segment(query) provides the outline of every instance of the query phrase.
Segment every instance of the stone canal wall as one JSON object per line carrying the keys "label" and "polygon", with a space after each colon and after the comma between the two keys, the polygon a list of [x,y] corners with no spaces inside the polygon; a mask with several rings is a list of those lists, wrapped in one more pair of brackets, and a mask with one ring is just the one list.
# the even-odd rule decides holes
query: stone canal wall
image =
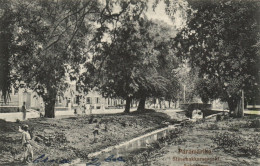
{"label": "stone canal wall", "polygon": [[150,144],[150,143],[154,142],[163,137],[166,137],[169,133],[170,130],[174,130],[176,127],[173,125],[160,129],[154,131],[138,137],[128,141],[122,143],[111,147],[109,147],[98,152],[88,154],[88,158],[98,157],[97,156],[100,158],[105,157],[110,154],[113,155],[119,156],[124,154],[125,153],[136,149],[143,148]]}

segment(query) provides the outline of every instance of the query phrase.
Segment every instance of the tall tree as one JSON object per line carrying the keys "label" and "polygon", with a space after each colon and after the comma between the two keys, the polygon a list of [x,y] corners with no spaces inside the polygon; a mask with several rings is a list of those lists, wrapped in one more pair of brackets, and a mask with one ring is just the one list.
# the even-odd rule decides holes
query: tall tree
{"label": "tall tree", "polygon": [[[129,112],[131,99],[135,98],[140,100],[138,110],[144,110],[145,105],[145,101],[147,97],[163,95],[163,92],[167,92],[166,87],[169,81],[165,72],[167,67],[165,66],[174,66],[176,62],[173,57],[173,55],[170,51],[169,42],[173,36],[171,28],[163,26],[148,20],[142,15],[142,8],[137,6],[130,9],[124,13],[114,25],[118,25],[107,31],[106,36],[108,41],[104,41],[98,49],[94,58],[94,62],[98,70],[100,81],[100,88],[104,95],[124,98],[126,102],[125,112]],[[168,68],[169,71],[174,68]]]}
{"label": "tall tree", "polygon": [[142,19],[142,21],[134,18],[135,15],[126,14],[121,21],[121,26],[119,26],[109,32],[110,37],[111,41],[105,42],[102,45],[102,49],[99,55],[95,56],[95,63],[99,65],[98,67],[98,71],[102,79],[100,82],[102,91],[107,95],[111,95],[115,97],[121,97],[125,99],[127,104],[126,105],[125,112],[129,112],[130,106],[130,102],[132,98],[136,97],[138,91],[140,96],[144,94],[144,92],[140,92],[140,86],[149,82],[145,76],[144,72],[144,68],[149,69],[149,65],[152,66],[155,60],[155,56],[153,54],[149,54],[149,51],[152,52],[152,46],[148,39],[149,37],[146,31],[150,23]]}
{"label": "tall tree", "polygon": [[[117,20],[120,15],[124,13],[129,4],[136,4],[136,1],[116,1],[108,0],[104,1],[88,0],[67,0],[61,1],[27,0],[23,1],[9,0],[1,0],[1,20],[4,25],[5,31],[1,31],[1,35],[6,42],[0,46],[3,47],[1,54],[1,66],[6,70],[1,73],[0,89],[5,99],[8,95],[11,83],[9,78],[25,82],[27,87],[37,92],[43,99],[45,103],[45,117],[54,117],[54,107],[57,94],[62,92],[68,85],[66,82],[67,75],[73,80],[77,79],[78,74],[80,71],[80,64],[85,63],[88,53],[90,45],[89,41],[93,38],[93,29],[98,29],[97,34],[103,31],[103,27],[105,20]],[[122,10],[117,13],[111,13],[112,9],[118,4],[122,5]],[[9,75],[10,71],[15,71],[16,75]],[[94,41],[100,41],[98,34]],[[101,24],[100,29],[96,23]],[[12,62],[9,66],[8,62]],[[142,2],[141,4],[146,4]]]}
{"label": "tall tree", "polygon": [[148,31],[151,35],[153,46],[154,44],[153,48],[156,52],[156,59],[158,64],[156,68],[156,72],[160,74],[159,75],[163,77],[166,82],[166,83],[161,84],[164,86],[161,87],[157,85],[153,85],[156,87],[160,87],[159,89],[155,90],[151,89],[150,91],[147,91],[148,96],[146,97],[157,97],[163,100],[169,100],[169,104],[173,99],[175,102],[178,97],[178,93],[180,88],[179,79],[177,78],[177,74],[176,70],[180,63],[179,59],[175,56],[175,52],[174,51],[171,47],[171,43],[177,32],[173,27],[169,25],[162,21],[157,20],[153,20],[154,24],[151,26],[151,30]]}
{"label": "tall tree", "polygon": [[[258,1],[240,1],[223,0],[219,1],[188,1],[193,12],[188,13],[193,13],[188,20],[187,27],[180,32],[177,36],[175,45],[178,49],[180,55],[188,55],[191,65],[199,68],[199,76],[205,80],[209,80],[210,84],[214,82],[217,83],[216,90],[207,94],[209,98],[213,98],[217,97],[224,101],[227,101],[231,112],[238,117],[242,115],[241,108],[241,91],[243,90],[247,96],[251,96],[253,91],[259,92],[259,55],[255,46],[259,40],[257,37],[259,33],[259,25],[260,21],[259,16],[259,9],[260,5]],[[202,93],[207,93],[205,89]]]}
{"label": "tall tree", "polygon": [[92,34],[92,24],[100,13],[97,2],[90,0],[83,1],[83,0],[74,1],[70,0],[62,1],[43,1],[39,0],[35,1],[30,0],[22,1],[15,1],[11,1],[11,8],[15,16],[12,21],[13,26],[12,37],[12,43],[9,49],[11,53],[10,61],[20,81],[24,81],[27,87],[35,91],[42,97],[45,104],[45,116],[51,118],[55,117],[54,108],[57,94],[63,91],[68,85],[66,81],[67,77],[66,72],[73,80],[73,76],[71,73],[79,72],[79,64],[84,63],[88,55],[88,38],[91,38]]}
{"label": "tall tree", "polygon": [[0,3],[0,88],[1,96],[4,100],[5,103],[9,98],[10,100],[9,95],[11,87],[11,64],[9,59],[11,58],[10,48],[13,36],[13,26],[12,19],[13,21],[15,15],[11,8],[11,4],[9,1],[1,0]]}

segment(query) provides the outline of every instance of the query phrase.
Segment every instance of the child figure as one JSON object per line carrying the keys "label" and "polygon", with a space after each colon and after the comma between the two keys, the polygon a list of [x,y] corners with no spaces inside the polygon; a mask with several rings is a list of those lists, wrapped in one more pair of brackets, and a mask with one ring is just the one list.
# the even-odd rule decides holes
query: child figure
{"label": "child figure", "polygon": [[93,133],[94,137],[94,142],[98,141],[97,140],[96,135],[99,135],[100,123],[101,122],[97,122],[97,124],[95,125]]}
{"label": "child figure", "polygon": [[22,144],[24,151],[22,158],[23,162],[29,163],[30,162],[33,160],[33,150],[31,144],[31,137],[28,131],[28,127],[29,129],[28,125],[25,125],[21,128],[19,125],[19,132],[22,132]]}

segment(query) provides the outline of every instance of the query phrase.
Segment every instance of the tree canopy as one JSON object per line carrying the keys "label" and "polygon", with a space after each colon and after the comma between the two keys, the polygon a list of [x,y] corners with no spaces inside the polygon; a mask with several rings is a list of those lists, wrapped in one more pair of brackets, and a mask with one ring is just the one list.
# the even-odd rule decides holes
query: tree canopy
{"label": "tree canopy", "polygon": [[[167,85],[169,85],[169,74],[174,68],[177,63],[169,44],[175,32],[170,27],[158,25],[162,23],[156,23],[147,19],[143,13],[143,7],[141,2],[139,5],[131,6],[115,21],[110,26],[108,22],[105,30],[101,33],[106,39],[101,42],[97,47],[93,59],[96,68],[99,81],[99,86],[104,95],[107,96],[119,97],[124,98],[127,102],[126,106],[130,106],[130,100],[134,98],[141,99],[139,106],[142,105],[143,110],[145,99],[146,97],[162,95],[167,91]],[[129,112],[129,107],[127,107],[125,112]],[[177,82],[172,81],[172,85]]]}
{"label": "tree canopy", "polygon": [[[79,64],[84,62],[88,55],[89,38],[91,38],[92,32],[92,24],[99,12],[98,3],[95,1],[69,1],[40,1],[42,0],[32,1],[29,0],[25,1],[2,1],[1,3],[9,5],[9,10],[6,6],[2,9],[4,14],[9,14],[11,28],[7,28],[11,34],[10,41],[8,46],[2,45],[5,49],[9,51],[6,55],[12,66],[11,70],[15,72],[10,76],[16,80],[23,81],[27,87],[38,93],[43,99],[45,103],[45,116],[50,117],[54,117],[54,107],[57,94],[62,91],[68,86],[67,81],[68,74],[79,72]],[[6,35],[9,33],[2,32]],[[11,18],[10,15],[15,15]]]}
{"label": "tree canopy", "polygon": [[187,27],[180,32],[177,36],[175,45],[178,50],[178,55],[185,55],[189,60],[190,64],[194,67],[198,67],[199,71],[199,76],[203,79],[209,81],[209,84],[205,84],[205,80],[200,86],[217,83],[217,86],[211,86],[213,89],[202,91],[205,94],[208,90],[207,98],[214,98],[217,96],[224,101],[228,102],[231,111],[235,111],[238,115],[238,107],[241,96],[241,90],[244,90],[248,98],[256,95],[251,92],[259,92],[259,54],[256,45],[259,40],[259,2],[255,1],[236,1],[222,0],[220,1],[189,1],[192,11],[187,23]]}
{"label": "tree canopy", "polygon": [[[138,68],[132,68],[138,78],[132,79],[131,73],[118,77],[119,81],[118,86],[127,89],[128,95],[137,95],[136,86],[141,87],[147,91],[158,90],[163,88],[156,88],[162,85],[164,79],[158,73],[156,76],[152,70],[157,64],[152,61],[157,58],[152,52],[156,52],[149,43],[149,34],[146,30],[150,23],[142,18],[140,16],[147,7],[147,1],[120,1],[70,0],[59,1],[29,0],[22,1],[10,0],[1,0],[1,36],[4,41],[1,41],[1,68],[6,69],[1,71],[0,76],[1,76],[0,89],[6,100],[7,98],[11,83],[16,81],[20,82],[23,81],[27,87],[35,91],[43,98],[45,105],[45,116],[50,117],[55,117],[54,108],[56,97],[59,94],[68,86],[68,77],[72,80],[77,80],[80,72],[80,68],[84,63],[91,67],[90,63],[86,63],[88,58],[93,56],[95,60],[95,53],[100,53],[98,49],[92,49],[102,44],[103,53],[117,47],[117,51],[116,55],[121,54],[119,47],[130,46],[132,50],[136,49],[135,51],[129,52],[132,57],[123,57],[127,60],[133,60],[137,63]],[[125,25],[112,30],[109,34],[113,34],[118,39],[112,38],[115,42],[105,44],[102,40],[110,26],[115,23]],[[123,78],[131,78],[133,81],[129,85],[125,85],[120,82]],[[124,92],[116,90],[118,96],[125,96]],[[124,65],[117,68],[124,67],[126,71],[131,69]],[[124,41],[129,36],[130,45]],[[150,67],[150,70],[144,73],[146,67]],[[111,56],[111,61],[119,58]],[[119,23],[122,18],[128,21]],[[144,36],[143,40],[139,35]],[[163,80],[159,82],[154,80]],[[139,57],[138,54],[144,55]],[[105,62],[110,64],[110,61]],[[142,94],[139,90],[139,95]],[[118,43],[123,41],[120,45]],[[117,33],[121,34],[116,36]],[[134,60],[136,58],[140,60]]]}

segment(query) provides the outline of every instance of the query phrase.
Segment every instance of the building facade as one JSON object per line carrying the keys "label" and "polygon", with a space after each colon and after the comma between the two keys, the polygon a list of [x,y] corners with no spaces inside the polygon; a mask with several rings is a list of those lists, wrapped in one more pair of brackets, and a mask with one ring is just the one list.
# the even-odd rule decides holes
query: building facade
{"label": "building facade", "polygon": [[[89,108],[90,107],[92,107],[92,109],[108,109],[106,108],[121,106],[125,104],[125,101],[121,99],[106,98],[102,96],[98,91],[92,90],[88,93],[86,94],[81,94],[76,91],[76,89],[75,85],[71,85],[62,95],[58,95],[56,99],[55,108],[55,110],[63,111],[75,109],[81,105],[85,105]],[[0,112],[18,112],[21,108],[24,102],[25,102],[27,110],[28,109],[35,109],[35,110],[39,109],[39,110],[43,109],[44,105],[44,103],[41,97],[35,92],[30,89],[21,88],[17,89],[16,89],[12,87],[12,89],[10,95],[10,99],[5,103],[3,99],[1,93],[0,104]]]}

